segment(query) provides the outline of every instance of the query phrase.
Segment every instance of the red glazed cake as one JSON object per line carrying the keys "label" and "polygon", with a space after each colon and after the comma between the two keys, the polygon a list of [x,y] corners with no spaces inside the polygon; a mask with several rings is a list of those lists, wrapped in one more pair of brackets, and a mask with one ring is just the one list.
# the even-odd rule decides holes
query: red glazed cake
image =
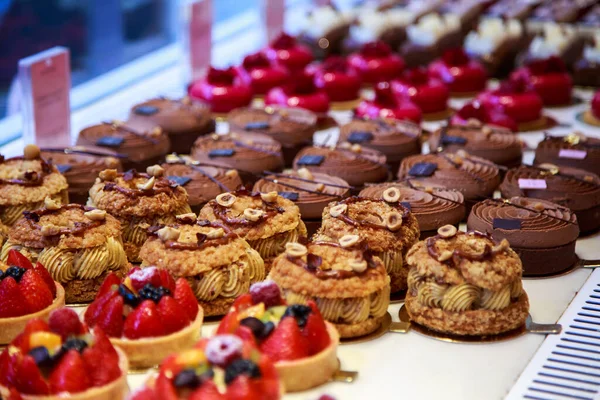
{"label": "red glazed cake", "polygon": [[222,70],[211,67],[208,72],[205,78],[195,82],[189,87],[189,95],[193,98],[209,105],[212,112],[221,114],[226,113],[236,108],[241,107],[248,106],[252,99],[252,90],[249,84],[245,83],[236,70],[232,67]]}
{"label": "red glazed cake", "polygon": [[314,77],[311,73],[304,71],[295,75],[292,81],[285,85],[271,89],[267,94],[265,98],[265,105],[272,105],[303,108],[318,114],[322,119],[329,110],[329,98],[325,90],[318,88],[313,81]]}
{"label": "red glazed cake", "polygon": [[487,80],[487,73],[482,64],[478,61],[469,57],[464,50],[460,48],[445,51],[443,56],[429,65],[428,70],[430,77],[438,79],[445,83],[449,89],[452,96],[473,96],[477,93],[485,89]]}
{"label": "red glazed cake", "polygon": [[277,284],[270,280],[252,285],[248,294],[243,295],[236,300],[229,312],[222,320],[217,330],[217,334],[234,334],[257,345],[260,351],[273,361],[287,393],[309,389],[327,382],[339,368],[336,351],[340,336],[332,324],[325,322],[315,302],[311,299],[303,303],[287,305]]}
{"label": "red glazed cake", "polygon": [[127,277],[123,279],[114,274],[110,274],[103,283],[95,299],[85,311],[85,322],[92,329],[100,329],[110,337],[111,342],[125,352],[132,368],[149,368],[159,364],[169,354],[192,347],[198,340],[203,319],[203,313],[194,294],[185,278],[178,278],[176,282],[167,270],[150,267],[142,269],[136,267],[130,271]]}
{"label": "red glazed cake", "polygon": [[466,104],[461,108],[457,112],[451,119],[452,124],[462,125],[471,124],[476,124],[478,125],[482,123],[506,128],[515,133],[519,129],[518,125],[514,119],[497,110],[482,104],[477,99]]}
{"label": "red glazed cake", "polygon": [[254,95],[265,95],[271,89],[277,86],[284,84],[289,77],[289,73],[285,67],[277,64],[273,61],[268,59],[264,53],[259,52],[245,57],[241,65],[238,69],[238,74],[245,83],[250,86]]}
{"label": "red glazed cake", "polygon": [[31,319],[20,335],[16,337],[0,355],[0,397],[14,399],[10,394],[18,393],[18,399],[29,400],[56,400],[65,398],[87,400],[124,400],[127,390],[127,379],[128,360],[121,350],[115,348],[101,330],[92,333],[80,321],[74,310],[62,308],[51,312],[48,323],[40,319]]}
{"label": "red glazed cake", "polygon": [[571,104],[572,97],[573,83],[571,78],[563,61],[558,56],[553,56],[545,59],[535,60],[531,61],[522,68],[513,72],[512,77],[517,79],[522,77],[528,84],[541,98],[545,106],[566,106]]}
{"label": "red glazed cake", "polygon": [[147,381],[145,386],[134,393],[129,400],[267,400],[279,400],[282,393],[277,371],[268,357],[260,353],[249,341],[244,341],[235,335],[218,335],[211,338],[204,338],[192,349],[173,354],[162,362],[157,375],[153,376]]}
{"label": "red glazed cake", "polygon": [[309,67],[309,73],[313,74],[316,87],[323,90],[327,93],[333,109],[346,109],[353,108],[358,102],[360,98],[361,79],[356,71],[351,68],[347,60],[340,57],[332,56],[327,59],[321,64]]}
{"label": "red glazed cake", "polygon": [[297,42],[295,38],[285,33],[281,33],[276,39],[271,42],[264,52],[269,59],[283,66],[292,73],[302,71],[307,65],[313,61],[313,55],[309,48]]}
{"label": "red glazed cake", "polygon": [[348,57],[349,64],[355,69],[362,79],[363,83],[370,84],[375,84],[381,81],[388,81],[397,77],[401,74],[405,66],[403,59],[399,56],[392,53],[391,49],[388,45],[381,41],[364,44],[360,52],[353,54]]}
{"label": "red glazed cake", "polygon": [[388,82],[379,82],[375,88],[375,96],[373,100],[363,100],[358,106],[354,112],[357,117],[374,119],[379,118],[384,118],[400,120],[408,120],[416,123],[420,123],[422,119],[422,111],[418,106],[408,99],[395,96]]}
{"label": "red glazed cake", "polygon": [[400,78],[391,82],[392,90],[396,96],[409,99],[419,107],[423,113],[426,119],[441,119],[447,117],[448,111],[449,90],[442,81],[428,76],[426,68],[422,67],[405,71]]}

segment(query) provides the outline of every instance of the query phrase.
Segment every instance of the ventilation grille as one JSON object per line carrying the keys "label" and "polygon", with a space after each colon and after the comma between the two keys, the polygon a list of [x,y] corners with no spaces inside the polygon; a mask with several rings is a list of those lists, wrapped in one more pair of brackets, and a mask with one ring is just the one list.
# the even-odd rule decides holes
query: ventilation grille
{"label": "ventilation grille", "polygon": [[595,270],[559,321],[563,328],[561,334],[548,336],[508,395],[506,399],[561,400],[568,399],[589,400],[600,399],[600,270]]}

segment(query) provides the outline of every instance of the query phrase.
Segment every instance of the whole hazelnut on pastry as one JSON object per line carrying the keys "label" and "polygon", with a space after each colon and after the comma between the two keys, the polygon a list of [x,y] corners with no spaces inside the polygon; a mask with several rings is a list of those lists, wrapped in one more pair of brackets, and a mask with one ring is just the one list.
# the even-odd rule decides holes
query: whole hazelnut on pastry
{"label": "whole hazelnut on pastry", "polygon": [[218,204],[224,207],[230,207],[234,204],[237,199],[238,198],[234,195],[230,193],[222,193],[217,196],[215,200],[216,200],[217,204]]}
{"label": "whole hazelnut on pastry", "polygon": [[40,149],[37,145],[33,144],[29,144],[24,147],[23,155],[26,160],[33,160],[39,158],[41,153]]}
{"label": "whole hazelnut on pastry", "polygon": [[263,210],[257,209],[253,209],[249,208],[244,210],[244,216],[247,220],[252,221],[257,221],[265,214]]}
{"label": "whole hazelnut on pastry", "polygon": [[278,194],[276,191],[270,191],[272,192],[265,193],[261,193],[260,195],[262,200],[268,203],[272,203],[272,202],[276,201]]}
{"label": "whole hazelnut on pastry", "polygon": [[399,230],[402,225],[403,221],[402,216],[400,213],[393,211],[395,212],[391,212],[385,217],[386,227],[391,231],[395,231]]}
{"label": "whole hazelnut on pastry", "polygon": [[180,231],[177,229],[167,226],[165,226],[156,232],[158,236],[163,242],[167,241],[172,240],[174,241],[178,239],[180,235]]}
{"label": "whole hazelnut on pastry", "polygon": [[437,232],[441,238],[450,238],[455,236],[457,232],[457,228],[452,225],[448,224],[438,228]]}
{"label": "whole hazelnut on pastry", "polygon": [[89,219],[95,221],[100,221],[105,220],[106,216],[106,210],[95,209],[85,212],[84,215]]}
{"label": "whole hazelnut on pastry", "polygon": [[57,210],[61,208],[61,205],[59,201],[53,199],[49,196],[47,196],[44,200],[44,207],[48,210]]}
{"label": "whole hazelnut on pastry", "polygon": [[330,209],[330,215],[335,218],[343,214],[347,211],[348,206],[345,204],[340,204],[335,206]]}
{"label": "whole hazelnut on pastry", "polygon": [[154,165],[147,167],[146,171],[148,175],[149,175],[153,177],[160,177],[164,175],[165,171],[160,165]]}
{"label": "whole hazelnut on pastry", "polygon": [[339,239],[339,243],[341,247],[346,248],[352,247],[352,246],[356,244],[360,241],[360,237],[357,235],[348,234],[343,236]]}
{"label": "whole hazelnut on pastry", "polygon": [[383,196],[382,196],[385,201],[389,203],[394,203],[400,200],[401,194],[397,187],[391,187],[389,188],[388,188],[383,192]]}
{"label": "whole hazelnut on pastry", "polygon": [[113,181],[117,178],[118,174],[117,170],[115,169],[108,169],[101,171],[99,174],[99,178],[103,181]]}
{"label": "whole hazelnut on pastry", "polygon": [[223,237],[225,234],[225,232],[223,228],[215,228],[217,229],[213,229],[206,233],[207,238],[210,239],[217,239]]}
{"label": "whole hazelnut on pastry", "polygon": [[368,264],[367,264],[366,260],[354,260],[350,262],[350,266],[354,272],[360,273],[364,272],[367,268]]}
{"label": "whole hazelnut on pastry", "polygon": [[296,258],[305,256],[308,252],[308,249],[303,245],[299,243],[295,242],[290,242],[285,244],[285,250],[286,254],[292,257]]}

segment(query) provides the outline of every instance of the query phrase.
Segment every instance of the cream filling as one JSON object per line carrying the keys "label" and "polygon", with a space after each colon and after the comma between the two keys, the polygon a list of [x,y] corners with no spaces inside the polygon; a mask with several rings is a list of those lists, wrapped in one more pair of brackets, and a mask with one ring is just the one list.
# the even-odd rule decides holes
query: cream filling
{"label": "cream filling", "polygon": [[285,251],[285,245],[290,242],[297,242],[301,236],[306,236],[307,234],[306,228],[304,223],[300,221],[297,227],[293,230],[286,232],[277,234],[268,238],[256,240],[247,240],[251,247],[257,251],[263,259],[267,259],[275,257]]}
{"label": "cream filling", "polygon": [[402,269],[404,263],[403,260],[403,254],[400,252],[389,251],[391,252],[378,252],[373,254],[380,258],[383,262],[388,275],[394,274],[398,272]]}
{"label": "cream filling", "polygon": [[358,24],[354,25],[350,28],[350,35],[360,43],[366,43],[377,40],[388,30],[399,27],[405,27],[414,21],[415,13],[404,9],[394,8],[382,13],[370,8],[365,10],[357,16]]}
{"label": "cream filling", "polygon": [[558,55],[573,41],[576,36],[576,31],[571,27],[554,23],[546,23],[543,28],[544,32],[542,36],[536,36],[530,45],[529,50],[530,54],[535,58],[541,59],[553,56]]}

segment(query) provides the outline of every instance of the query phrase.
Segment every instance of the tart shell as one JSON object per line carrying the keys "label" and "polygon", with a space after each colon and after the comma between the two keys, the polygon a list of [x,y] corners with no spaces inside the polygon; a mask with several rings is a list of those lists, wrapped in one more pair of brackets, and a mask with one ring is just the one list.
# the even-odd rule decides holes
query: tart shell
{"label": "tart shell", "polygon": [[486,310],[470,310],[463,312],[455,312],[445,311],[439,308],[428,307],[418,302],[417,297],[408,292],[406,296],[405,303],[410,319],[414,322],[436,331],[448,333],[456,335],[495,335],[516,329],[525,324],[525,322],[529,314],[529,303],[527,295],[524,291],[516,302],[511,303],[506,309],[496,311]]}
{"label": "tart shell", "polygon": [[0,345],[5,345],[9,343],[18,335],[22,332],[29,321],[35,318],[40,318],[47,321],[51,312],[65,305],[65,291],[61,284],[55,281],[56,289],[56,296],[52,304],[44,309],[37,312],[17,317],[5,318],[0,318]]}
{"label": "tart shell", "polygon": [[189,325],[183,329],[172,334],[154,338],[144,338],[133,340],[117,338],[110,338],[111,343],[123,350],[127,357],[131,368],[135,369],[150,368],[160,364],[167,356],[174,353],[178,353],[192,347],[199,339],[204,316],[203,310],[200,306],[196,319]]}
{"label": "tart shell", "polygon": [[307,390],[326,383],[335,373],[339,367],[339,363],[337,357],[337,348],[339,344],[340,335],[334,325],[326,321],[325,322],[331,342],[328,347],[315,355],[297,360],[286,361],[282,361],[275,363],[280,379],[284,386],[286,393]]}
{"label": "tart shell", "polygon": [[[115,348],[119,356],[119,366],[122,372],[121,376],[112,382],[104,386],[91,388],[83,392],[70,394],[64,393],[53,395],[28,395],[22,394],[20,395],[23,400],[58,400],[62,399],[77,400],[124,400],[129,390],[127,382],[127,372],[129,368],[129,363],[126,355],[121,349]],[[9,398],[9,392],[6,387],[0,386],[0,397],[5,398]]]}

